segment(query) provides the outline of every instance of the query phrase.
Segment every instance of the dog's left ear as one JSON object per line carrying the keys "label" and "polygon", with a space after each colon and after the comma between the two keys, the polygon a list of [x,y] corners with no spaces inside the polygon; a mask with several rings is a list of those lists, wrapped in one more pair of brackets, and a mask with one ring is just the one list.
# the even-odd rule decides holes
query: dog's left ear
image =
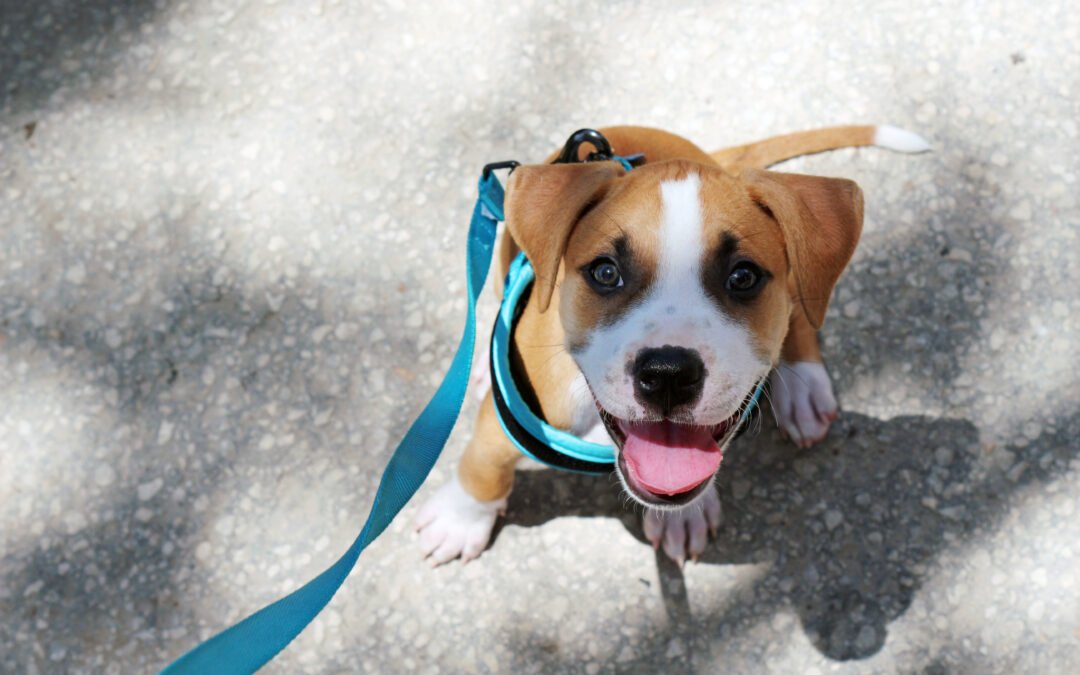
{"label": "dog's left ear", "polygon": [[851,180],[747,169],[742,174],[751,198],[777,221],[781,229],[804,311],[813,326],[818,329],[823,322],[833,288],[853,254],[861,232],[863,217],[863,197],[859,186]]}
{"label": "dog's left ear", "polygon": [[539,311],[545,312],[551,301],[560,264],[573,228],[593,206],[601,200],[613,181],[626,172],[615,161],[520,166],[513,171],[507,184],[505,211],[507,227],[514,240],[532,263],[536,277],[536,289]]}

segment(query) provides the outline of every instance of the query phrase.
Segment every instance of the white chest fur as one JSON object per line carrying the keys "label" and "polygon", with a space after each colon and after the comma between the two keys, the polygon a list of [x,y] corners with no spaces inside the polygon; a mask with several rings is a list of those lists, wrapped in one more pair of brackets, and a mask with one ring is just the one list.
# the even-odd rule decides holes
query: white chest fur
{"label": "white chest fur", "polygon": [[568,391],[572,407],[572,424],[570,432],[576,436],[586,441],[602,445],[612,445],[611,439],[601,420],[591,392],[583,374],[579,373],[571,382]]}

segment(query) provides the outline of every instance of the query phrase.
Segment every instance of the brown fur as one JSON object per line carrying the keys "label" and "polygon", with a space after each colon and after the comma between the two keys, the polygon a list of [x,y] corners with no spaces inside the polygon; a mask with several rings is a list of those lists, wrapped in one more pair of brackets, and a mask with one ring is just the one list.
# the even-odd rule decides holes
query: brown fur
{"label": "brown fur", "polygon": [[518,450],[504,434],[497,419],[491,395],[489,391],[480,405],[472,438],[466,448],[458,468],[458,475],[463,488],[475,498],[481,501],[492,501],[507,496],[511,490],[515,465],[521,456]]}
{"label": "brown fur", "polygon": [[876,127],[868,125],[825,128],[800,132],[774,137],[760,141],[713,152],[710,157],[726,170],[736,172],[743,168],[766,168],[797,156],[819,153],[839,148],[865,146],[874,144]]}
{"label": "brown fur", "polygon": [[[613,321],[650,286],[655,276],[659,245],[656,226],[661,214],[660,196],[657,190],[647,188],[656,180],[646,172],[636,170],[620,181],[574,230],[564,261],[564,269],[569,271],[560,289],[563,302],[560,307],[560,313],[568,330],[568,344],[572,345],[582,341],[600,323]],[[627,270],[626,291],[609,299],[579,290],[586,281],[576,272],[601,255],[614,255],[613,243],[620,238],[632,254],[633,270]]]}
{"label": "brown fur", "polygon": [[548,309],[558,272],[570,235],[590,204],[600,200],[614,179],[626,173],[616,162],[596,162],[591,163],[527,166],[519,168],[511,175],[506,192],[515,196],[506,200],[506,215],[507,231],[533,264],[536,275],[534,293],[541,312]]}
{"label": "brown fur", "polygon": [[750,259],[774,276],[774,282],[767,285],[759,297],[749,304],[735,302],[725,292],[715,294],[729,314],[747,325],[755,337],[759,353],[775,364],[786,331],[792,304],[786,282],[788,259],[785,253],[783,237],[773,221],[755,205],[740,182],[721,172],[702,171],[702,192],[714,195],[713,199],[703,200],[703,220],[706,251],[718,248],[725,234],[733,235],[738,241],[736,257]]}
{"label": "brown fur", "polygon": [[821,327],[833,288],[854,252],[862,228],[863,202],[861,189],[851,180],[779,173],[747,168],[742,176],[753,199],[769,211],[783,232],[801,304],[810,323],[816,328]]}

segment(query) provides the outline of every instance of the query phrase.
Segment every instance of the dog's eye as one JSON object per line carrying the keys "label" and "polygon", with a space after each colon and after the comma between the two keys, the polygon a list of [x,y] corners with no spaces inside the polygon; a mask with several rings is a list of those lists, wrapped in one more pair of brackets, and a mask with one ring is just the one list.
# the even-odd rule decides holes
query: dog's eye
{"label": "dog's eye", "polygon": [[601,290],[608,290],[617,288],[623,285],[623,280],[619,269],[616,263],[611,258],[601,257],[593,261],[588,268],[588,277],[593,283],[593,285]]}
{"label": "dog's eye", "polygon": [[753,297],[760,291],[766,274],[756,265],[746,260],[737,264],[730,272],[725,285],[729,294],[738,299],[749,299]]}

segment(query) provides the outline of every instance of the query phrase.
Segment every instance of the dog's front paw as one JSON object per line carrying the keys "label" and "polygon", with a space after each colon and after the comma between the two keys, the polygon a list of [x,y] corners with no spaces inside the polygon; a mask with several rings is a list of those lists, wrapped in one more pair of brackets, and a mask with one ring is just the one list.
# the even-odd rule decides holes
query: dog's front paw
{"label": "dog's front paw", "polygon": [[828,374],[822,363],[798,361],[792,363],[782,362],[770,377],[770,388],[773,410],[778,426],[798,447],[805,448],[825,438],[831,423],[837,418],[837,406]]}
{"label": "dog's front paw", "polygon": [[484,502],[479,501],[466,493],[456,476],[429,499],[421,509],[416,521],[416,529],[419,533],[421,548],[425,556],[435,565],[443,564],[459,556],[466,562],[479,556],[489,541],[497,516],[505,511],[506,499]]}
{"label": "dog's front paw", "polygon": [[681,567],[688,556],[695,561],[704,551],[710,534],[715,535],[721,523],[721,505],[715,486],[709,486],[701,498],[677,511],[646,509],[643,526],[646,538],[657,548],[662,546],[665,553]]}

